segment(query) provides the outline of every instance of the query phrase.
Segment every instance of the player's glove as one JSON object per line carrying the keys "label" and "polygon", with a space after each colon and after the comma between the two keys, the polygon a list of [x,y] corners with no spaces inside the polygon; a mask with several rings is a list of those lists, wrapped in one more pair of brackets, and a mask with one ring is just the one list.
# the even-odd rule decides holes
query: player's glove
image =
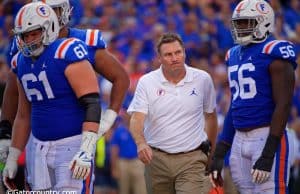
{"label": "player's glove", "polygon": [[280,143],[280,137],[275,136],[270,134],[268,137],[265,145],[261,155],[255,163],[251,171],[253,184],[254,183],[261,184],[265,182],[269,179],[273,164],[274,158],[277,148]]}
{"label": "player's glove", "polygon": [[11,143],[11,139],[12,127],[11,123],[7,120],[2,120],[0,123],[0,161],[1,163],[5,163],[6,161],[9,148],[9,147]]}
{"label": "player's glove", "polygon": [[117,116],[117,114],[114,110],[110,109],[107,109],[101,117],[101,118],[98,131],[98,138],[101,138],[112,126]]}
{"label": "player's glove", "polygon": [[21,153],[22,152],[18,149],[13,147],[9,147],[9,152],[5,166],[3,172],[3,178],[5,186],[10,190],[12,190],[16,189],[16,186],[13,184],[12,179],[14,179],[16,175],[18,169],[18,165],[17,162],[19,157]]}
{"label": "player's glove", "polygon": [[225,156],[230,148],[232,146],[222,141],[221,141],[217,143],[215,151],[212,158],[211,164],[209,168],[210,176],[210,180],[214,188],[215,187],[222,186],[223,184],[223,180],[221,174],[221,173],[223,166]]}
{"label": "player's glove", "polygon": [[85,180],[88,176],[90,174],[91,168],[92,163],[98,137],[97,133],[84,131],[82,134],[82,141],[80,149],[76,154],[70,163],[69,167],[72,171],[73,173],[72,178]]}

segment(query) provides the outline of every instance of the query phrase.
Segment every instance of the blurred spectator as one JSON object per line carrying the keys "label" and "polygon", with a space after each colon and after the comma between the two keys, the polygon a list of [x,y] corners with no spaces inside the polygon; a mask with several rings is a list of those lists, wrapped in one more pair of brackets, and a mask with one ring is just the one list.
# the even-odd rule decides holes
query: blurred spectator
{"label": "blurred spectator", "polygon": [[117,194],[118,186],[116,179],[112,176],[111,171],[111,154],[110,150],[111,146],[110,142],[111,140],[112,130],[110,130],[105,134],[106,135],[99,140],[98,139],[97,145],[95,161],[95,185],[94,190],[95,188],[95,194]]}
{"label": "blurred spectator", "polygon": [[4,25],[2,29],[4,33],[5,36],[9,39],[11,39],[13,36],[13,30],[12,32],[14,21],[14,16],[12,15],[8,15],[5,17],[4,24]]}
{"label": "blurred spectator", "polygon": [[112,170],[112,174],[114,178],[118,179],[119,185],[119,194],[146,194],[146,186],[144,176],[144,165],[138,158],[137,151],[137,147],[128,129],[128,118],[129,116],[124,113],[123,118],[119,118],[117,122],[117,127],[114,132],[113,137],[111,141]]}
{"label": "blurred spectator", "polygon": [[7,64],[6,65],[4,57],[1,57],[0,55],[0,105],[1,103],[0,108],[1,108],[3,97],[3,93],[5,88],[5,84],[7,77],[8,69],[9,71]]}
{"label": "blurred spectator", "polygon": [[300,119],[298,118],[292,122],[290,127],[294,130],[295,134],[295,142],[294,140],[295,148],[295,158],[293,166],[291,172],[290,182],[289,187],[289,192],[293,194],[297,194],[300,193]]}
{"label": "blurred spectator", "polygon": [[295,29],[295,35],[292,39],[293,43],[295,44],[296,54],[298,54],[298,59],[300,56],[300,23],[297,23]]}
{"label": "blurred spectator", "polygon": [[199,25],[197,16],[195,13],[191,12],[186,17],[184,21],[183,30],[180,34],[184,42],[185,46],[187,63],[190,64],[189,58],[190,59],[194,58],[198,59],[200,58],[200,54],[199,49],[202,45],[201,46],[202,42],[198,32],[199,30]]}
{"label": "blurred spectator", "polygon": [[275,28],[276,26],[274,33],[275,38],[279,39],[283,39],[289,35],[289,37],[293,37],[293,30],[292,32],[288,25],[287,26],[285,22],[284,21],[284,17],[281,15],[277,15],[276,19]]}
{"label": "blurred spectator", "polygon": [[298,0],[290,0],[289,3],[290,1],[288,8],[287,6],[284,13],[285,19],[285,20],[292,30],[294,30],[296,26],[297,23],[300,23],[300,1]]}
{"label": "blurred spectator", "polygon": [[70,3],[73,8],[72,11],[72,15],[77,17],[71,17],[70,25],[73,26],[77,26],[80,22],[80,18],[84,17],[83,16],[84,10],[84,8],[80,0],[70,0]]}
{"label": "blurred spectator", "polygon": [[0,57],[5,57],[5,53],[6,55],[8,48],[9,50],[8,46],[9,42],[7,38],[6,40],[3,29],[0,29],[0,41],[1,39],[0,44]]}

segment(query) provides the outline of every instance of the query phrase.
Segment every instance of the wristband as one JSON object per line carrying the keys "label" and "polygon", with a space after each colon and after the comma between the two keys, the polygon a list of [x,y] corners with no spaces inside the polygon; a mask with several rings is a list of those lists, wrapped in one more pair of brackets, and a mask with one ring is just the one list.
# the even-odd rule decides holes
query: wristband
{"label": "wristband", "polygon": [[221,141],[217,143],[216,148],[214,154],[214,156],[212,157],[217,158],[224,158],[228,151],[229,151],[231,147],[232,146],[223,141]]}
{"label": "wristband", "polygon": [[9,152],[8,156],[7,161],[17,161],[22,152],[17,148],[13,147],[9,147]]}
{"label": "wristband", "polygon": [[98,139],[98,134],[94,132],[87,131],[83,131],[82,134],[82,140],[80,150],[86,152],[90,153],[92,156],[94,152],[95,152],[97,139]]}
{"label": "wristband", "polygon": [[110,129],[114,123],[116,118],[117,118],[117,114],[114,110],[110,109],[107,109],[104,113],[102,117],[101,118],[99,126],[98,135],[100,137]]}
{"label": "wristband", "polygon": [[280,139],[281,139],[280,137],[269,134],[268,138],[267,139],[266,143],[262,152],[262,156],[268,158],[274,158],[276,152],[279,144],[280,144]]}

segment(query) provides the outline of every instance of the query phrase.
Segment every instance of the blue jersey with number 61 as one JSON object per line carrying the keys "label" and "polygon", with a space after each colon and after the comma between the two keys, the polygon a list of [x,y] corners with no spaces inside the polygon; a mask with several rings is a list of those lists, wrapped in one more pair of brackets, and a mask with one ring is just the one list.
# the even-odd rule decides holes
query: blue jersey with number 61
{"label": "blue jersey with number 61", "polygon": [[271,78],[269,72],[269,65],[275,60],[286,60],[296,68],[296,55],[294,47],[292,43],[284,40],[276,40],[270,36],[267,40],[261,43],[244,46],[239,45],[232,48],[227,52],[225,60],[228,67],[228,78],[232,96],[232,102],[231,104],[233,125],[235,129],[253,128],[270,124],[275,105],[272,96],[272,91]]}
{"label": "blue jersey with number 61", "polygon": [[[76,38],[83,41],[86,44],[89,56],[89,59],[92,65],[95,67],[95,59],[96,51],[99,49],[106,49],[107,46],[100,30],[90,29],[86,29],[68,28],[68,38]],[[7,54],[7,59],[9,67],[10,68],[16,73],[17,70],[15,66],[12,62],[11,60],[13,57],[18,51],[16,38],[14,38],[11,43],[11,46],[9,51]]]}
{"label": "blue jersey with number 61", "polygon": [[[32,107],[31,114],[31,122],[32,132],[35,137],[43,141],[54,140],[80,134],[82,130],[82,125],[84,117],[84,110],[80,105],[74,92],[65,75],[65,69],[71,64],[84,60],[88,60],[88,55],[85,43],[80,40],[73,38],[64,39],[66,38],[57,40],[45,48],[44,52],[34,62],[30,57],[26,57],[19,52],[18,54],[13,57],[12,62],[17,68],[17,75],[22,85],[27,98]],[[77,79],[81,79],[79,76]]]}

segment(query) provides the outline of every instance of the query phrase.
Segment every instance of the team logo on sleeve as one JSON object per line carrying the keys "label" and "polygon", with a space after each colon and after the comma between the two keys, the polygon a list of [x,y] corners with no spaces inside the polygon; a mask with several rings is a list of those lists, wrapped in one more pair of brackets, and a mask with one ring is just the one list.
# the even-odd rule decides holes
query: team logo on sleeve
{"label": "team logo on sleeve", "polygon": [[36,10],[39,16],[40,15],[42,17],[49,17],[50,13],[50,12],[49,8],[44,6],[45,5],[41,5],[37,7]]}
{"label": "team logo on sleeve", "polygon": [[256,8],[258,11],[259,12],[263,14],[265,14],[269,13],[269,9],[268,8],[264,2],[260,2],[256,4]]}

